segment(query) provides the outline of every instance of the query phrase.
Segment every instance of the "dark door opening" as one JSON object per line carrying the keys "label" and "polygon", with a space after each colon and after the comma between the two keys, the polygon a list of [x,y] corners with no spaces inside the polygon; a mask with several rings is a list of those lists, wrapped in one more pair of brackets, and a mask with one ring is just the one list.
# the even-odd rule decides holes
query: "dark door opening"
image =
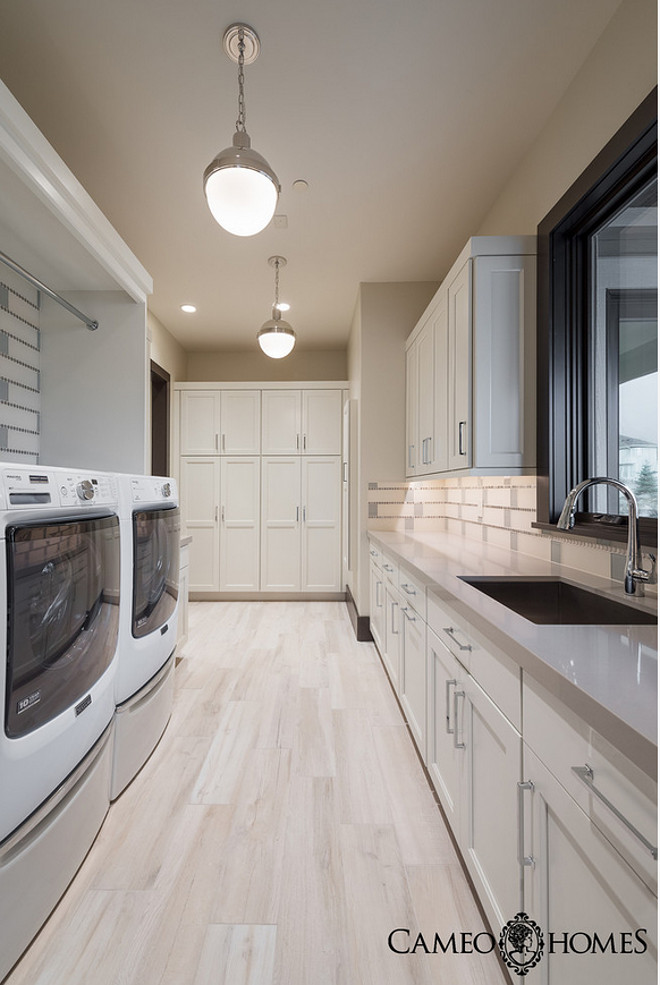
{"label": "dark door opening", "polygon": [[169,476],[169,403],[170,375],[153,361],[151,361],[151,471],[153,475]]}

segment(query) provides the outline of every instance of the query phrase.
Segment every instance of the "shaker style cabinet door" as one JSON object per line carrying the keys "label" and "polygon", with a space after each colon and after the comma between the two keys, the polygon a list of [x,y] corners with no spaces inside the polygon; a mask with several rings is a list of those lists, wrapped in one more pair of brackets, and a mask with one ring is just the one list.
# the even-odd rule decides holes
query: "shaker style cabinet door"
{"label": "shaker style cabinet door", "polygon": [[301,590],[301,561],[300,554],[301,532],[301,491],[300,487],[301,461],[298,456],[262,457],[262,530],[261,537],[262,551],[261,590],[266,591],[290,592]]}
{"label": "shaker style cabinet door", "polygon": [[302,514],[302,590],[310,592],[339,592],[341,588],[341,460],[339,456],[302,458],[302,490],[301,494]]}
{"label": "shaker style cabinet door", "polygon": [[221,391],[190,390],[181,392],[180,431],[181,456],[203,455],[216,455],[220,453],[220,419]]}
{"label": "shaker style cabinet door", "polygon": [[194,457],[181,459],[180,482],[180,502],[186,531],[191,534],[189,585],[190,591],[210,591],[219,589],[219,561],[220,551],[219,528],[220,460],[216,457]]}
{"label": "shaker style cabinet door", "polygon": [[450,285],[448,291],[448,369],[447,382],[448,404],[448,469],[459,469],[471,467],[472,463],[472,261],[468,260]]}
{"label": "shaker style cabinet door", "polygon": [[260,457],[231,457],[227,456],[221,459],[220,575],[220,589],[224,591],[258,591],[260,586]]}
{"label": "shaker style cabinet door", "polygon": [[326,389],[328,390],[302,390],[302,453],[310,455],[340,455],[342,438],[342,390]]}
{"label": "shaker style cabinet door", "polygon": [[263,390],[262,395],[262,454],[267,455],[289,455],[302,454],[302,421],[301,392],[297,390]]}
{"label": "shaker style cabinet door", "polygon": [[253,390],[229,390],[221,391],[220,438],[220,454],[225,455],[259,455],[261,448],[260,434],[261,430],[261,391]]}

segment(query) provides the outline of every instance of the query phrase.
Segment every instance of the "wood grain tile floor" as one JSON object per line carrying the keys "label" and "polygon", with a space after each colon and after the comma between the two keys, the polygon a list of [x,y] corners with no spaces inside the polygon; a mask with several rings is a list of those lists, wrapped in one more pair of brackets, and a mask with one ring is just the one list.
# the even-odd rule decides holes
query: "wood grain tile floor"
{"label": "wood grain tile floor", "polygon": [[426,940],[485,929],[373,644],[356,643],[343,603],[311,602],[192,603],[189,640],[176,671],[175,707],[169,727],[147,765],[112,807],[97,840],[57,909],[6,981],[6,985],[503,985],[505,980],[494,954],[397,954],[388,948],[388,935],[397,928],[411,928],[410,946],[420,930]]}

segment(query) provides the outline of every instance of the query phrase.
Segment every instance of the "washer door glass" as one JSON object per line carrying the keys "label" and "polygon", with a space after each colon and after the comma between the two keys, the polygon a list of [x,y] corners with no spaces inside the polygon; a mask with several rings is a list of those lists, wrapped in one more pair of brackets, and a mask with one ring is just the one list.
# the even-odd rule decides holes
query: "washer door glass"
{"label": "washer door glass", "polygon": [[119,619],[119,523],[116,515],[24,524],[8,527],[6,532],[8,580],[8,628],[5,730],[8,736],[17,737],[35,729],[78,702],[102,675],[111,662],[116,650]]}
{"label": "washer door glass", "polygon": [[180,510],[176,507],[171,508],[136,511],[133,516],[134,575],[132,634],[137,638],[145,636],[164,625],[175,611],[178,596],[180,524]]}

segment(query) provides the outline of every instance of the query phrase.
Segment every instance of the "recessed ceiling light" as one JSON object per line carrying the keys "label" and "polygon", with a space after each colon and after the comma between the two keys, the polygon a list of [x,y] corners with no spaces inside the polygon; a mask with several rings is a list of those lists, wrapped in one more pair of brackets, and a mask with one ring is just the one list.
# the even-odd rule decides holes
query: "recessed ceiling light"
{"label": "recessed ceiling light", "polygon": [[195,313],[197,310],[196,306],[191,304],[182,304],[180,307],[183,312],[188,313]]}

